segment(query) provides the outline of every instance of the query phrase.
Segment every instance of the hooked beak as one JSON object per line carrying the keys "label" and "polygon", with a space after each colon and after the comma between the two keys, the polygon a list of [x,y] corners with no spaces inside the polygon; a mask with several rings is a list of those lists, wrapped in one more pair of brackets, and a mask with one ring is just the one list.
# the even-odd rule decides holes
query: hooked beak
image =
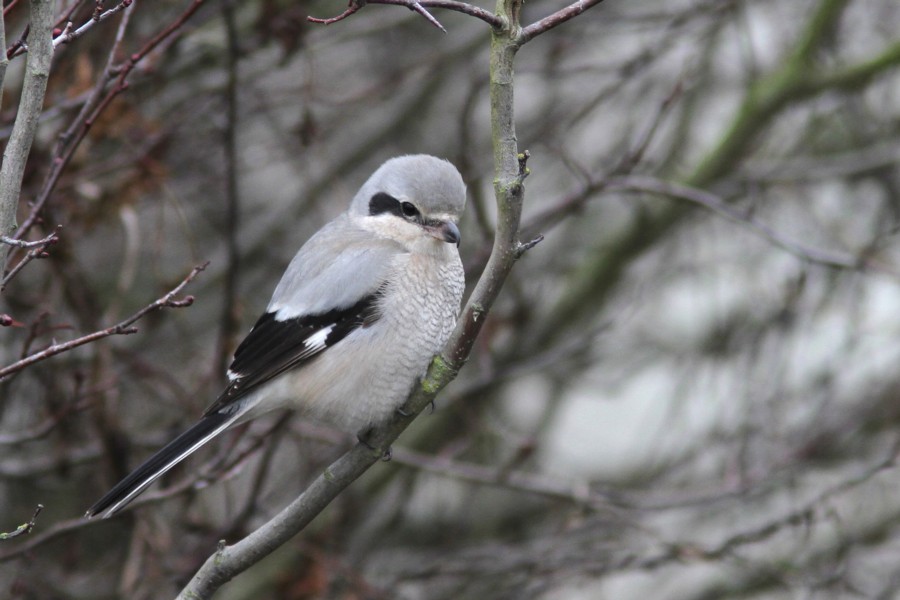
{"label": "hooked beak", "polygon": [[460,232],[456,224],[450,221],[441,221],[431,225],[426,225],[425,228],[432,237],[447,243],[453,243],[458,247],[461,240]]}

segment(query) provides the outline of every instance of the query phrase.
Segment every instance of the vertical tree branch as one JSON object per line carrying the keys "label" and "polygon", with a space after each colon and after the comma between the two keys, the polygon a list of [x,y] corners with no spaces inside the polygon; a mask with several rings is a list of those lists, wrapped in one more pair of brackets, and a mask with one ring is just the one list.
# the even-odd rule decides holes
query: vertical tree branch
{"label": "vertical tree branch", "polygon": [[490,104],[492,128],[492,146],[495,172],[494,187],[498,213],[492,253],[460,319],[465,325],[465,329],[457,329],[458,336],[452,337],[448,346],[452,350],[448,357],[453,370],[458,370],[469,354],[484,320],[483,316],[490,309],[518,255],[519,245],[518,237],[524,193],[523,180],[527,173],[524,164],[525,156],[519,157],[514,114],[514,60],[520,45],[519,39],[521,30],[519,22],[520,0],[498,0],[497,12],[506,23],[506,27],[492,30],[490,57]]}
{"label": "vertical tree branch", "polygon": [[[31,0],[31,20],[28,41],[29,50],[26,65],[26,69],[19,109],[11,135],[3,156],[3,163],[0,169],[0,235],[9,236],[16,228],[16,214],[25,166],[38,125],[38,120],[41,113],[53,54],[52,31],[55,0]],[[5,272],[8,249],[7,244],[0,244],[0,273]]]}
{"label": "vertical tree branch", "polygon": [[[4,87],[5,77],[9,61],[5,51],[0,53],[0,106],[2,106],[2,95]],[[0,48],[6,49],[5,20],[1,14],[0,17]]]}

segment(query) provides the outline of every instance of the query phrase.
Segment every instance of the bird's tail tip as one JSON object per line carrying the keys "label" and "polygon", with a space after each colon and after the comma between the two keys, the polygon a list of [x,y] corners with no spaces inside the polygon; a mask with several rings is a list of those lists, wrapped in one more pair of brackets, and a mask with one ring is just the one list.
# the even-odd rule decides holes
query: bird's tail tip
{"label": "bird's tail tip", "polygon": [[153,455],[118,483],[106,494],[86,511],[84,518],[91,519],[101,514],[103,519],[111,517],[117,513],[133,500],[155,481],[172,468],[236,421],[243,411],[234,411],[230,413],[212,413],[203,418]]}

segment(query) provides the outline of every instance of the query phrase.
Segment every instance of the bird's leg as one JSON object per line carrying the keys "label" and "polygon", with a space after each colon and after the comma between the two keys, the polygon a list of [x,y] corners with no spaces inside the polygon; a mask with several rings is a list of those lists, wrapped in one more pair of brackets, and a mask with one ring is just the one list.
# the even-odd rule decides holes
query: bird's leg
{"label": "bird's leg", "polygon": [[[413,413],[407,411],[402,407],[400,407],[395,410],[401,417],[406,418],[413,416]],[[429,407],[429,414],[434,414],[436,407],[434,399],[430,400],[428,405]]]}
{"label": "bird's leg", "polygon": [[[357,433],[357,441],[373,452],[380,450],[367,441],[366,436],[372,432],[371,428]],[[392,456],[392,447],[388,446],[384,451],[380,457],[382,461],[387,462],[391,460]]]}

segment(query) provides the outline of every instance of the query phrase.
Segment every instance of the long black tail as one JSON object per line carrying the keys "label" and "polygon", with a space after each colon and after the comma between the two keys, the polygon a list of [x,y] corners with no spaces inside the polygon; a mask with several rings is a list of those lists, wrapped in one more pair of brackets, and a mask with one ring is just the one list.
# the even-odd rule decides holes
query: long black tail
{"label": "long black tail", "polygon": [[245,412],[240,410],[229,413],[214,413],[206,416],[153,455],[116,485],[87,511],[86,517],[93,517],[104,511],[103,518],[108,518],[123,508],[157,479],[203,445],[234,423]]}

